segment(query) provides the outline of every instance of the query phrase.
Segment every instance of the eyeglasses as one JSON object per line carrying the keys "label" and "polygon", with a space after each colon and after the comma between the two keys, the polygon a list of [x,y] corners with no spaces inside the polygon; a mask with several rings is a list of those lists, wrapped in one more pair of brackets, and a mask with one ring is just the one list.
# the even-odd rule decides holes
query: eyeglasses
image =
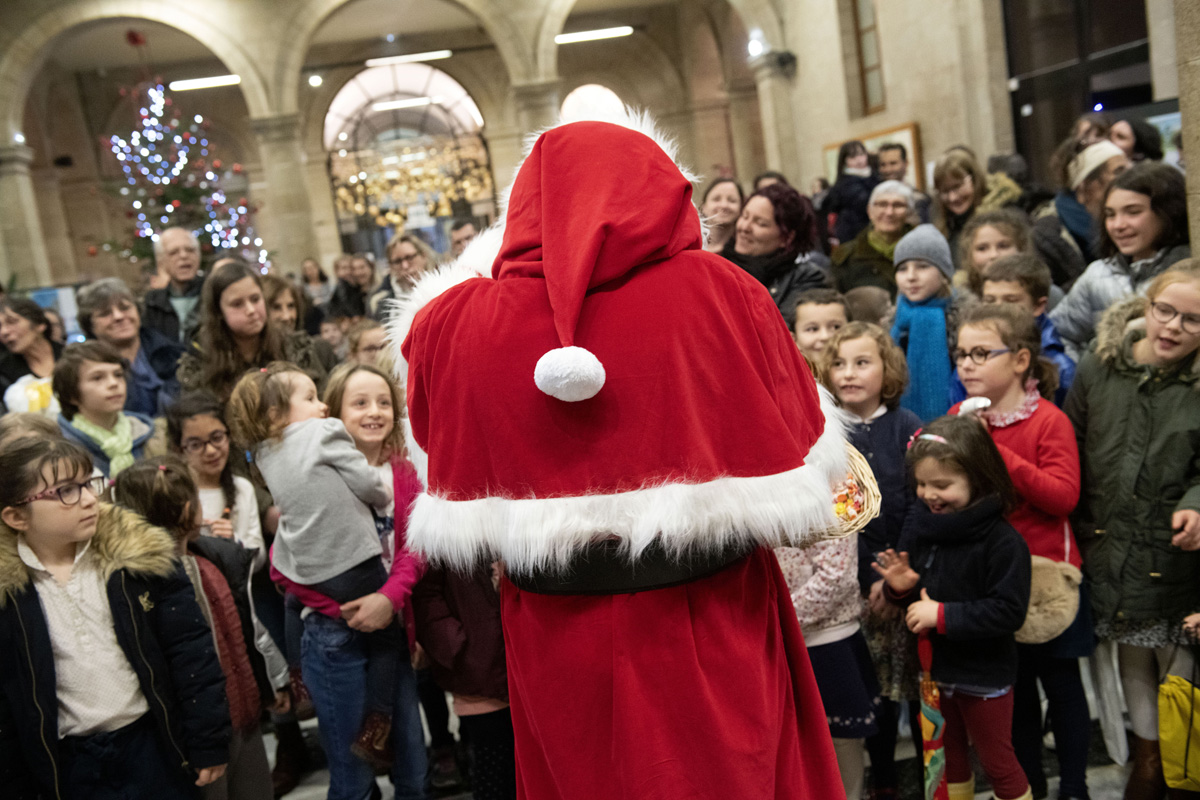
{"label": "eyeglasses", "polygon": [[82,483],[68,483],[53,489],[49,489],[22,501],[19,506],[43,499],[57,498],[64,506],[75,506],[81,501],[83,489],[87,488],[94,497],[99,497],[107,487],[107,479],[101,476],[96,476]]}
{"label": "eyeglasses", "polygon": [[389,265],[400,265],[414,261],[422,255],[419,253],[414,253],[414,254],[403,256],[399,256],[393,259],[389,259]]}
{"label": "eyeglasses", "polygon": [[228,443],[229,437],[227,432],[223,430],[216,430],[206,439],[192,438],[184,441],[181,448],[190,455],[198,455],[204,452],[206,448],[211,444],[216,450]]}
{"label": "eyeglasses", "polygon": [[903,211],[907,211],[909,208],[908,203],[900,201],[896,202],[876,201],[871,203],[872,207],[882,210]]}
{"label": "eyeglasses", "polygon": [[1188,334],[1200,334],[1200,315],[1180,312],[1171,305],[1157,301],[1150,304],[1151,315],[1160,323],[1167,324],[1179,315],[1181,328]]}
{"label": "eyeglasses", "polygon": [[992,357],[998,355],[1011,352],[1009,348],[987,349],[980,347],[976,347],[971,350],[967,351],[960,349],[955,349],[952,354],[952,358],[955,364],[960,365],[968,358],[976,365],[983,365]]}

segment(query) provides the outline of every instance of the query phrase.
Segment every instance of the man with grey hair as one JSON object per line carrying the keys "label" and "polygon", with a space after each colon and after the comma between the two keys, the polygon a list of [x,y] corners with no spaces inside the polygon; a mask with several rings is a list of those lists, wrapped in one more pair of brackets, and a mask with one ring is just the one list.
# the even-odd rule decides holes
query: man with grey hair
{"label": "man with grey hair", "polygon": [[892,259],[896,243],[912,228],[909,218],[913,211],[913,189],[898,180],[887,180],[875,186],[868,201],[867,212],[870,223],[852,241],[841,244],[832,254],[833,274],[838,290],[844,294],[852,289],[863,286],[877,286],[887,290],[893,299],[897,290]]}
{"label": "man with grey hair", "polygon": [[141,413],[153,417],[160,416],[166,407],[179,393],[179,385],[175,376],[177,364],[185,349],[183,344],[143,324],[140,312],[128,286],[119,278],[104,278],[84,286],[77,293],[78,320],[84,335],[112,346],[130,365],[127,381],[127,395],[124,410]]}
{"label": "man with grey hair", "polygon": [[161,270],[170,278],[167,287],[148,291],[144,298],[144,324],[179,342],[188,342],[198,328],[199,304],[203,277],[200,273],[200,249],[198,241],[191,231],[181,227],[171,227],[160,232],[154,245],[155,259]]}

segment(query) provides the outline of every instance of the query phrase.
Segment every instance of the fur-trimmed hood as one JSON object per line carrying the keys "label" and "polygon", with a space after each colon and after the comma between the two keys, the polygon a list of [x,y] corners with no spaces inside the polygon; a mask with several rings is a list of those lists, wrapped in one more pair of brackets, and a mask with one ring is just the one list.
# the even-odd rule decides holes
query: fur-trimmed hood
{"label": "fur-trimmed hood", "polygon": [[[1095,352],[1101,362],[1111,367],[1120,367],[1125,365],[1127,358],[1125,354],[1128,338],[1134,331],[1145,331],[1145,314],[1150,302],[1145,296],[1135,295],[1113,305],[1102,315],[1096,327]],[[1200,358],[1193,356],[1192,365],[1188,371],[1187,380],[1193,383],[1195,389],[1200,392]]]}
{"label": "fur-trimmed hood", "polygon": [[[139,515],[122,507],[101,503],[96,532],[91,542],[105,580],[118,570],[126,570],[134,574],[165,577],[174,570],[177,557],[173,538],[166,530],[152,525]],[[31,583],[28,569],[18,554],[17,533],[0,521],[0,610],[5,607],[10,597],[24,590]]]}

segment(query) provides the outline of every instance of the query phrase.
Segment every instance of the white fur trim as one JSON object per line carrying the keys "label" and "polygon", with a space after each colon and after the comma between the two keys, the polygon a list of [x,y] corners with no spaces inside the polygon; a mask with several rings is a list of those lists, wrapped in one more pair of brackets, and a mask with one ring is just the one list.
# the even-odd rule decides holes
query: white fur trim
{"label": "white fur trim", "polygon": [[[673,553],[695,550],[718,550],[738,540],[774,547],[807,545],[835,526],[831,485],[844,480],[847,469],[842,417],[827,391],[821,390],[821,406],[827,424],[800,468],[777,474],[753,477],[727,477],[696,484],[675,483],[658,485],[624,493],[553,498],[521,498],[489,497],[457,502],[425,493],[416,498],[408,525],[408,546],[435,562],[466,569],[484,559],[503,558],[515,572],[567,565],[574,554],[598,536],[617,536],[633,558],[657,538]],[[427,483],[428,459],[410,435],[408,442],[419,476]]]}
{"label": "white fur trim", "polygon": [[394,360],[397,380],[403,385],[407,380],[407,364],[401,352],[401,346],[408,334],[416,314],[437,297],[458,284],[474,278],[491,278],[491,269],[502,245],[503,235],[503,223],[497,223],[484,230],[471,241],[459,258],[423,275],[415,284],[412,291],[405,297],[389,301],[390,312],[387,316],[387,336]]}
{"label": "white fur trim", "polygon": [[535,384],[543,393],[565,402],[578,402],[593,398],[603,387],[606,377],[605,369],[597,357],[585,348],[570,346],[550,350],[537,361],[534,373]]}

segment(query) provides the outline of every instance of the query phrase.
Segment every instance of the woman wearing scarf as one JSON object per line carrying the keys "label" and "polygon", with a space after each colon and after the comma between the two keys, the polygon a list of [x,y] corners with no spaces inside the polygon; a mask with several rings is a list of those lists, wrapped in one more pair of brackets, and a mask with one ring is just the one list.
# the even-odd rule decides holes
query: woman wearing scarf
{"label": "woman wearing scarf", "polygon": [[800,293],[808,289],[831,286],[829,259],[819,250],[815,213],[810,202],[791,187],[776,183],[763,187],[748,199],[736,224],[735,235],[722,250],[721,255],[751,275],[767,288],[789,327],[794,327],[796,301]]}
{"label": "woman wearing scarf", "polygon": [[871,193],[867,209],[870,224],[855,237],[835,250],[832,257],[833,273],[838,291],[844,293],[858,287],[873,286],[885,289],[894,298],[897,290],[893,260],[896,244],[912,227],[907,221],[913,210],[913,190],[898,180],[887,180],[877,185]]}

